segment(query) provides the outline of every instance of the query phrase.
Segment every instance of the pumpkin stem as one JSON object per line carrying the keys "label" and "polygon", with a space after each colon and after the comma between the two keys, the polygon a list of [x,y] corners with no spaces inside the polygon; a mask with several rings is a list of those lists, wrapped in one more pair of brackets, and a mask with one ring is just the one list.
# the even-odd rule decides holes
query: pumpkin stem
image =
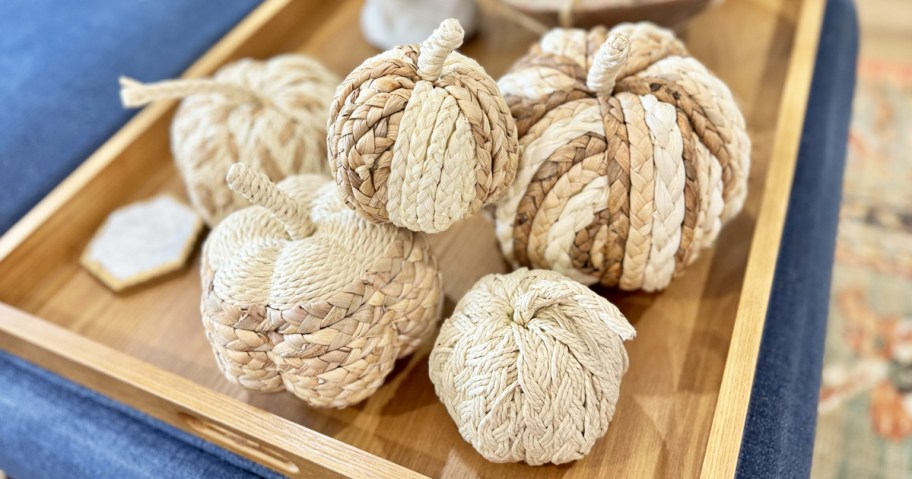
{"label": "pumpkin stem", "polygon": [[611,35],[601,46],[594,59],[587,76],[587,87],[598,94],[605,96],[610,95],[614,89],[617,75],[625,64],[628,58],[630,46],[627,37],[617,33]]}
{"label": "pumpkin stem", "polygon": [[244,164],[238,163],[231,166],[226,177],[227,182],[230,189],[240,194],[253,204],[258,205],[268,210],[277,220],[281,222],[292,239],[297,240],[308,237],[314,232],[315,228],[307,212],[303,212],[300,204],[276,186],[265,174],[258,172]]}
{"label": "pumpkin stem", "polygon": [[445,19],[431,36],[421,44],[418,57],[418,74],[424,81],[435,81],[440,77],[446,58],[457,48],[463,44],[464,32],[458,21],[454,19]]}
{"label": "pumpkin stem", "polygon": [[218,93],[233,101],[240,102],[263,102],[263,98],[253,90],[243,85],[210,79],[196,79],[168,80],[155,83],[144,84],[131,78],[125,77],[120,77],[121,95],[122,104],[126,107],[135,107],[142,106],[157,100],[183,98],[191,95]]}

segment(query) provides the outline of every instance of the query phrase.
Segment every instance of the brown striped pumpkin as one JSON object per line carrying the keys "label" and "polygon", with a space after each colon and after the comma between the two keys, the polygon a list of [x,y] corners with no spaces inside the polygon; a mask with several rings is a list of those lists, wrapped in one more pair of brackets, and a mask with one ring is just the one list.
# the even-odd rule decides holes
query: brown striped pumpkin
{"label": "brown striped pumpkin", "polygon": [[515,266],[553,269],[588,285],[597,283],[629,290],[657,291],[667,287],[673,276],[697,258],[701,249],[713,243],[721,226],[741,210],[747,190],[750,150],[744,119],[726,85],[691,56],[672,32],[648,23],[618,25],[612,29],[552,29],[498,82],[515,119],[520,139],[521,157],[515,181],[496,206],[497,233],[503,252]]}

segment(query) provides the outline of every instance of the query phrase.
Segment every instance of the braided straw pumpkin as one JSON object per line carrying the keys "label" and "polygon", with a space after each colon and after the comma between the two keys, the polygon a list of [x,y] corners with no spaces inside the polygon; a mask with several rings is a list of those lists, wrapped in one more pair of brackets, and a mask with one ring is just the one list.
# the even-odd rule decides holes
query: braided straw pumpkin
{"label": "braided straw pumpkin", "polygon": [[173,156],[186,185],[192,203],[197,211],[209,225],[213,226],[228,214],[247,205],[242,197],[230,191],[224,183],[225,175],[232,164],[241,162],[255,167],[276,181],[295,174],[325,172],[325,115],[338,79],[318,62],[304,55],[289,54],[275,57],[267,61],[246,59],[224,66],[210,79],[175,80],[145,85],[128,78],[121,78],[123,104],[130,107],[140,106],[159,99],[184,98],[174,118],[171,129],[171,143]]}
{"label": "braided straw pumpkin", "polygon": [[438,395],[466,440],[487,459],[496,462],[522,461],[534,465],[549,463],[559,464],[579,459],[588,453],[595,442],[606,433],[618,399],[621,378],[628,368],[628,357],[622,342],[635,337],[635,331],[616,307],[584,286],[553,271],[521,269],[507,275],[489,275],[481,279],[456,306],[453,316],[444,322],[430,357],[430,376]]}
{"label": "braided straw pumpkin", "polygon": [[496,207],[497,233],[504,255],[516,265],[553,269],[585,284],[599,283],[628,290],[656,291],[666,287],[674,275],[697,258],[701,249],[712,245],[722,224],[740,212],[747,192],[750,146],[743,118],[728,88],[695,59],[689,57],[683,45],[668,31],[647,23],[620,25],[611,30],[553,29],[498,82],[517,121],[522,152],[516,180]]}
{"label": "braided straw pumpkin", "polygon": [[415,231],[438,232],[500,197],[515,175],[518,148],[515,124],[496,84],[478,63],[454,51],[462,43],[463,31],[455,19],[443,22],[423,44],[401,46],[367,60],[352,72],[338,88],[330,109],[328,132],[329,159],[340,192],[347,203],[365,218],[378,223],[388,222]]}
{"label": "braided straw pumpkin", "polygon": [[276,186],[264,175],[238,163],[228,172],[229,186],[257,205],[231,214],[214,229],[205,243],[202,260],[203,294],[201,304],[203,322],[219,366],[229,380],[252,390],[268,392],[288,390],[314,407],[344,407],[357,403],[376,391],[398,358],[409,354],[432,329],[441,309],[441,280],[425,236],[386,225],[370,225],[342,204],[330,179],[320,175],[291,176]]}

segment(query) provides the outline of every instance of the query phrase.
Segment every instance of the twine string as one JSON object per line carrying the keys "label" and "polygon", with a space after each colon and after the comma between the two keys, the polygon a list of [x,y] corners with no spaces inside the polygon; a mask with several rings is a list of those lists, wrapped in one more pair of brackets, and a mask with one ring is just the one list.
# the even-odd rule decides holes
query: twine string
{"label": "twine string", "polygon": [[210,79],[192,79],[168,80],[152,83],[143,83],[128,77],[120,77],[121,101],[125,107],[135,107],[142,106],[157,100],[168,99],[177,99],[200,94],[218,93],[230,100],[238,102],[249,102],[266,103],[265,99],[255,91],[243,85]]}

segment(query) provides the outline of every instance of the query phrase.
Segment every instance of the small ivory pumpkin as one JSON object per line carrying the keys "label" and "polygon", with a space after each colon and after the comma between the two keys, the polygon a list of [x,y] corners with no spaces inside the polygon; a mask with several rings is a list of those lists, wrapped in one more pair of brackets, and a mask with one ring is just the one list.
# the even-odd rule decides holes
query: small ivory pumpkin
{"label": "small ivory pumpkin", "polygon": [[496,462],[522,461],[532,465],[549,463],[560,464],[582,458],[607,431],[619,396],[621,380],[628,367],[628,357],[622,341],[635,338],[635,330],[616,307],[584,286],[556,272],[523,268],[506,275],[488,275],[479,280],[457,305],[452,316],[443,323],[429,359],[429,373],[437,394],[466,440],[487,459]]}
{"label": "small ivory pumpkin", "polygon": [[446,20],[423,44],[401,46],[368,59],[351,73],[338,88],[331,106],[327,137],[329,160],[340,192],[347,203],[365,218],[378,223],[389,222],[414,231],[439,232],[497,199],[515,176],[518,148],[514,121],[495,83],[478,63],[454,51],[462,43],[463,31],[456,20]]}
{"label": "small ivory pumpkin", "polygon": [[216,72],[212,79],[195,79],[168,81],[145,85],[128,78],[121,78],[123,104],[129,107],[140,106],[161,99],[184,98],[174,117],[171,128],[172,153],[193,205],[209,226],[213,226],[228,214],[247,205],[244,199],[227,188],[223,180],[231,164],[240,162],[253,166],[267,174],[274,182],[295,174],[325,172],[325,114],[338,81],[337,77],[315,60],[300,54],[286,54],[264,61],[245,59],[226,65]]}
{"label": "small ivory pumpkin", "polygon": [[746,195],[751,149],[743,117],[727,87],[689,54],[671,32],[646,22],[592,30],[556,29],[549,32],[498,82],[516,119],[522,152],[516,179],[496,207],[497,234],[503,253],[514,265],[555,270],[585,284],[599,283],[631,290],[660,291],[716,239],[721,225],[740,212]]}
{"label": "small ivory pumpkin", "polygon": [[266,176],[238,163],[228,173],[229,186],[256,205],[231,214],[213,230],[204,245],[202,260],[202,319],[218,363],[228,380],[254,390],[269,392],[288,390],[312,406],[342,408],[364,400],[380,386],[398,358],[409,354],[433,328],[441,306],[441,278],[424,235],[386,225],[372,225],[360,218],[342,203],[330,178],[319,175],[291,176],[276,186]]}

